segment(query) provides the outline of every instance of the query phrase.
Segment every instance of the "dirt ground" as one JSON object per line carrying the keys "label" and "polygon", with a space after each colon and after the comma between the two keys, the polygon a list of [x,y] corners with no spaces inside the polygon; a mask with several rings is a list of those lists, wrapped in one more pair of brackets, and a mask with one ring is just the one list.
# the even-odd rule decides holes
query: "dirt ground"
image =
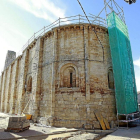
{"label": "dirt ground", "polygon": [[90,132],[85,132],[85,131],[72,128],[73,129],[69,129],[62,127],[64,128],[59,128],[47,126],[44,126],[40,124],[36,124],[30,123],[30,129],[23,132],[15,133],[8,132],[4,132],[4,129],[6,129],[8,125],[9,118],[10,116],[14,116],[16,115],[12,115],[1,113],[0,114],[0,139],[8,139],[8,140],[12,139],[29,140],[94,140],[92,139],[96,140],[101,135]]}
{"label": "dirt ground", "polygon": [[91,134],[87,133],[79,134],[76,132],[74,133],[65,133],[54,135],[45,136],[33,137],[21,139],[19,140],[41,140],[39,139],[44,140],[92,140],[96,138],[97,138],[98,134],[93,134],[89,133]]}
{"label": "dirt ground", "polygon": [[80,129],[79,130],[77,129],[71,128],[73,129],[63,128],[59,128],[47,126],[44,126],[40,124],[36,124],[30,123],[30,129],[22,132],[17,133],[5,132],[4,133],[4,129],[6,129],[8,125],[9,117],[12,115],[1,113],[0,114],[0,140],[12,140],[16,139],[25,140],[101,140],[99,139],[106,140],[140,140],[140,123],[135,127],[127,129],[126,128],[122,129],[121,128],[112,133],[110,131],[110,134],[108,133],[101,132],[95,133],[93,129],[93,131],[87,131]]}

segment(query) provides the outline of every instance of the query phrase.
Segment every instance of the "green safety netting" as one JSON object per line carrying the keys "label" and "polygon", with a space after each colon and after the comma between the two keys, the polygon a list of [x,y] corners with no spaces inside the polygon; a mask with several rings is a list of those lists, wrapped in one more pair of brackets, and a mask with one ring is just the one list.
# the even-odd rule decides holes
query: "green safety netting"
{"label": "green safety netting", "polygon": [[115,13],[116,12],[113,12],[107,16],[108,29],[109,33],[109,38],[111,53],[112,60],[113,70],[115,85],[115,95],[116,99],[117,111],[119,114],[129,114],[138,111],[137,93],[135,79],[134,69],[132,55],[130,42],[129,38],[128,31],[127,27],[122,21]]}

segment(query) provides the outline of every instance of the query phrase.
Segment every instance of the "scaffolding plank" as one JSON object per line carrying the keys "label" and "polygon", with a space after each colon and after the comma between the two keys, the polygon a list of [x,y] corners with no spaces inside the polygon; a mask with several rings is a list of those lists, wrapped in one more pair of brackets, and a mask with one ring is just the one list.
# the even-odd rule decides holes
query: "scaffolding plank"
{"label": "scaffolding plank", "polygon": [[105,127],[104,119],[101,114],[97,109],[95,112],[95,114],[103,130],[106,130],[106,125]]}
{"label": "scaffolding plank", "polygon": [[110,126],[107,119],[105,118],[104,117],[104,122],[107,129],[109,130],[110,128]]}

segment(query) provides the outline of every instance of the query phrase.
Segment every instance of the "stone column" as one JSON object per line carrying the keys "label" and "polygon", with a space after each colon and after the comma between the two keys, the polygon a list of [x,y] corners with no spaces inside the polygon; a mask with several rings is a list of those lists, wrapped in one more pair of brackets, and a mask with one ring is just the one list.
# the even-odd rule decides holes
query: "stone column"
{"label": "stone column", "polygon": [[11,82],[11,78],[12,66],[10,65],[8,69],[7,80],[7,84],[6,89],[7,87],[6,92],[7,92],[6,95],[7,95],[5,105],[5,112],[8,113],[10,112],[10,96]]}
{"label": "stone column", "polygon": [[[15,65],[15,70],[13,67],[12,71],[15,71],[14,75],[12,76],[14,76],[14,80],[12,81],[11,82],[15,81],[13,82],[15,83],[12,83],[14,87],[13,88],[11,91],[10,95],[11,94],[10,100],[11,98],[11,108],[10,113],[13,114],[15,113],[15,110],[16,98],[17,84],[18,73],[19,67],[18,68],[19,63],[18,60],[19,62],[18,58],[15,63],[16,67]],[[11,78],[11,80],[12,80],[12,79]]]}
{"label": "stone column", "polygon": [[88,43],[89,37],[88,30],[88,26],[85,25],[84,28],[84,47],[85,57],[84,55],[85,59],[84,57],[85,61],[85,78],[86,92],[86,100],[90,100],[90,81],[89,77],[90,79],[89,65],[89,41]]}
{"label": "stone column", "polygon": [[39,115],[40,110],[38,109],[40,108],[39,104],[40,100],[41,88],[41,77],[42,69],[43,53],[43,48],[44,40],[43,38],[39,38],[36,43],[35,54],[35,56],[32,63],[36,65],[35,67],[37,68],[32,68],[32,80],[33,78],[32,85],[32,93],[31,93],[32,95],[31,96],[33,97],[32,102],[31,104],[33,105],[33,109],[31,113],[33,116],[34,121],[36,121],[36,120]]}
{"label": "stone column", "polygon": [[1,99],[1,111],[4,112],[4,108],[5,98],[5,92],[6,80],[7,74],[7,70],[5,70],[2,75],[3,75],[2,86]]}
{"label": "stone column", "polygon": [[18,79],[19,77],[18,81],[17,90],[16,97],[17,95],[16,100],[17,100],[16,103],[16,109],[18,112],[16,113],[21,114],[24,108],[24,101],[25,87],[25,80],[27,72],[28,66],[28,57],[29,53],[28,50],[25,50],[23,53],[22,57],[21,55],[21,61],[20,59],[21,63],[20,61],[21,64],[19,68]]}
{"label": "stone column", "polygon": [[[58,66],[57,65],[58,55],[56,54],[60,53],[58,51],[58,41],[57,43],[58,37],[58,30],[56,29],[54,30],[53,41],[53,56],[52,71],[52,88],[51,86],[52,90],[52,111],[51,116],[54,117],[55,102],[55,89],[56,77],[56,73]],[[51,121],[51,125],[53,125],[53,121]]]}
{"label": "stone column", "polygon": [[2,112],[2,102],[3,104],[2,99],[3,101],[2,96],[2,91],[3,79],[3,72],[1,75],[1,79],[0,83],[1,81],[0,89],[1,87],[0,92],[0,112]]}

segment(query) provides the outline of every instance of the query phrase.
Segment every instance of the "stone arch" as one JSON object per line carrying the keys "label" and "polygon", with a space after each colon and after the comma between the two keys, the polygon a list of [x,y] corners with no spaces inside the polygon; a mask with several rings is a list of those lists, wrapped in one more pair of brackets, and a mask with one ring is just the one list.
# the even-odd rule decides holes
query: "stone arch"
{"label": "stone arch", "polygon": [[27,92],[30,92],[31,94],[32,90],[32,79],[31,75],[28,79],[27,86]]}
{"label": "stone arch", "polygon": [[64,64],[60,69],[60,87],[68,87],[66,88],[74,87],[78,87],[79,83],[78,69],[77,68],[74,64],[70,63],[66,63],[68,64]]}
{"label": "stone arch", "polygon": [[108,70],[108,85],[109,89],[114,89],[114,81],[113,70],[114,69],[110,68]]}

